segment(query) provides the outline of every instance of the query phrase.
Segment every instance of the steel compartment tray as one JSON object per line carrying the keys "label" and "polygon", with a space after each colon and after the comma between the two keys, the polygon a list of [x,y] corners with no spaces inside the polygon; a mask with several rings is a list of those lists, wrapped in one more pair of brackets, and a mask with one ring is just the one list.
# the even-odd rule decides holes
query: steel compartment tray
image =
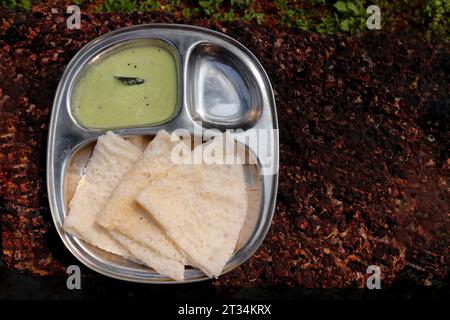
{"label": "steel compartment tray", "polygon": [[[269,148],[271,165],[278,168],[278,127],[274,97],[270,82],[263,68],[251,52],[232,38],[217,32],[193,26],[170,24],[150,24],[130,27],[111,32],[92,41],[80,50],[68,65],[59,84],[54,101],[49,130],[47,157],[47,186],[51,212],[57,231],[67,248],[78,260],[95,271],[114,278],[143,283],[178,283],[173,280],[159,274],[147,267],[136,264],[92,246],[65,232],[62,227],[68,211],[68,204],[80,179],[97,137],[103,134],[108,130],[91,129],[81,126],[71,114],[71,95],[76,78],[92,60],[107,50],[139,39],[153,39],[164,42],[173,47],[172,51],[178,59],[179,97],[179,106],[173,117],[161,124],[129,128],[109,128],[119,135],[146,135],[150,137],[163,128],[169,132],[181,128],[186,129],[193,135],[212,129],[224,130],[240,128],[246,130],[267,130],[271,143]],[[227,273],[243,263],[254,253],[262,242],[270,226],[275,206],[278,177],[276,171],[271,174],[263,174],[267,159],[260,158],[254,145],[248,142],[245,130],[234,133],[235,141],[244,145],[248,154],[255,159],[256,164],[244,165],[249,193],[248,212],[246,222],[241,232],[236,251],[222,272]],[[208,279],[200,270],[186,268],[184,283]],[[214,85],[222,87],[226,94],[215,89]],[[208,85],[201,86],[204,80]]]}

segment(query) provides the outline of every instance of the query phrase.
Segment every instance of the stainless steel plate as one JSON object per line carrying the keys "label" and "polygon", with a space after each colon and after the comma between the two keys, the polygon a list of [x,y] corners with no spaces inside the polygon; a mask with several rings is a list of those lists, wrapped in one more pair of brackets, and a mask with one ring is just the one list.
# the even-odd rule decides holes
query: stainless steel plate
{"label": "stainless steel plate", "polygon": [[[263,240],[270,226],[275,206],[278,177],[277,173],[263,175],[266,161],[259,156],[255,146],[244,139],[249,129],[269,130],[272,141],[269,152],[272,163],[278,167],[278,128],[275,104],[272,89],[266,73],[255,57],[240,43],[220,33],[193,26],[169,24],[150,24],[121,29],[97,38],[81,49],[68,65],[59,84],[54,101],[49,131],[47,157],[47,183],[51,212],[57,230],[66,247],[85,265],[107,276],[129,281],[149,283],[178,283],[149,269],[98,249],[64,232],[62,226],[68,211],[68,204],[85,167],[97,137],[105,133],[107,129],[92,129],[81,126],[71,114],[71,94],[78,75],[83,73],[92,61],[106,52],[128,45],[133,41],[162,41],[171,47],[179,65],[179,107],[173,117],[166,122],[152,126],[128,128],[107,128],[123,136],[142,135],[152,136],[162,129],[169,131],[184,128],[194,135],[207,132],[208,128],[223,130],[239,128],[247,131],[234,134],[236,140],[245,146],[250,157],[254,157],[256,164],[244,165],[249,193],[247,218],[240,235],[235,253],[228,262],[222,273],[228,272],[245,262],[257,249]],[[196,269],[186,269],[184,283],[208,279],[202,272]]]}

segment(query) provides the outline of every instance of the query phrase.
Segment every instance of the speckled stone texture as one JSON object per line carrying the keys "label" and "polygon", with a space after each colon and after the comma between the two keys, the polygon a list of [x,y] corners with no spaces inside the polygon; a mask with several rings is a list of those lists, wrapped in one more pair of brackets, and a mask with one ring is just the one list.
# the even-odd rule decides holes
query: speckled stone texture
{"label": "speckled stone texture", "polygon": [[[429,42],[410,31],[385,34],[375,32],[353,37],[339,36],[326,37],[275,26],[259,26],[236,23],[224,25],[210,24],[205,20],[194,20],[189,23],[224,32],[246,45],[262,62],[273,84],[278,110],[280,130],[280,175],[277,207],[271,228],[262,246],[246,264],[212,283],[215,291],[243,287],[364,287],[367,266],[373,264],[381,267],[384,287],[399,281],[428,286],[448,285],[450,235],[449,198],[449,138],[450,108],[449,85],[450,57],[449,46],[442,41]],[[47,131],[53,96],[65,66],[78,50],[89,41],[111,30],[130,25],[153,22],[187,22],[175,17],[159,14],[104,14],[82,15],[82,30],[67,30],[65,16],[41,7],[35,7],[27,17],[0,9],[0,179],[1,259],[5,268],[41,276],[63,276],[66,266],[76,262],[60,241],[52,224],[46,193],[45,164]],[[91,278],[101,277],[93,272],[84,270]]]}

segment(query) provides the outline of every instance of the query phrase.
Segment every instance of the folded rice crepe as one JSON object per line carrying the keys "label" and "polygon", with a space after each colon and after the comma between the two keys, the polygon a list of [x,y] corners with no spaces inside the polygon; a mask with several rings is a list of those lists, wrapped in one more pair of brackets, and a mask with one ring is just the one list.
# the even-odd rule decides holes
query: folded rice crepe
{"label": "folded rice crepe", "polygon": [[[233,252],[246,215],[247,196],[242,165],[175,165],[171,159],[171,152],[180,140],[172,141],[171,136],[163,130],[146,146],[146,138],[123,138],[110,132],[103,136],[99,137],[83,176],[78,185],[73,198],[69,205],[69,213],[63,226],[66,231],[102,249],[150,266],[160,273],[176,280],[184,280],[184,265],[188,264],[201,268],[209,277],[218,276]],[[202,152],[199,147],[195,152]]]}
{"label": "folded rice crepe", "polygon": [[133,169],[126,173],[126,174],[113,193],[110,199],[101,212],[97,217],[97,222],[109,231],[113,231],[146,247],[175,263],[183,265],[187,263],[186,259],[182,253],[178,250],[174,244],[164,233],[157,224],[148,217],[142,207],[134,200],[138,193],[157,175],[175,166],[171,160],[171,155],[172,149],[179,141],[171,141],[171,137],[166,131],[162,130],[156,136],[149,144],[145,150],[143,155],[136,163]]}
{"label": "folded rice crepe", "polygon": [[125,137],[126,140],[132,143],[137,146],[143,151],[147,146],[150,140],[147,136],[135,135],[131,136]]}
{"label": "folded rice crepe", "polygon": [[238,237],[246,216],[247,204],[246,184],[242,165],[185,165],[176,166],[151,182],[136,198],[137,202],[144,208],[151,217],[155,219],[168,235],[177,245],[191,262],[210,277],[218,277],[234,251]]}
{"label": "folded rice crepe", "polygon": [[107,231],[99,226],[95,222],[96,216],[106,203],[108,199],[124,174],[133,167],[136,161],[142,154],[142,149],[130,142],[109,131],[106,135],[99,137],[87,166],[85,172],[78,185],[74,195],[69,205],[69,212],[64,224],[64,230],[106,251],[123,256],[129,257],[130,253],[109,235]]}
{"label": "folded rice crepe", "polygon": [[181,263],[172,259],[167,258],[157,253],[145,246],[143,246],[137,242],[130,239],[115,231],[111,231],[110,233],[114,239],[115,239],[128,250],[130,251],[135,258],[146,265],[151,267],[155,269],[155,271],[163,275],[165,275],[173,279],[180,281],[184,279],[184,264]]}
{"label": "folded rice crepe", "polygon": [[136,162],[142,155],[148,141],[144,138],[134,137],[124,139],[109,131],[105,136],[99,137],[83,177],[78,185],[74,196],[69,206],[70,208],[69,215],[65,222],[64,227],[66,231],[102,249],[122,256],[133,261],[147,265],[153,268],[159,273],[181,281],[184,275],[184,265],[177,261],[166,258],[154,251],[116,232],[109,232],[99,225],[95,223],[96,215],[100,212],[126,172],[133,168]]}

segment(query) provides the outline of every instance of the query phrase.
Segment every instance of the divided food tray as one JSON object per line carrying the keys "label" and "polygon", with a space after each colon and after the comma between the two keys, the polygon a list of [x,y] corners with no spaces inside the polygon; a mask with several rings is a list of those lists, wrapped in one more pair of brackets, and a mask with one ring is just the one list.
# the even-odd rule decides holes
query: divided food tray
{"label": "divided food tray", "polygon": [[[166,24],[150,24],[126,28],[111,32],[92,41],[80,50],[68,65],[59,84],[54,101],[49,131],[47,157],[47,184],[51,213],[58,232],[65,245],[83,264],[96,271],[113,278],[144,283],[178,283],[150,269],[99,249],[65,232],[62,226],[68,213],[68,205],[74,193],[98,137],[110,130],[123,136],[146,135],[150,138],[163,128],[169,132],[182,128],[189,131],[194,137],[215,128],[221,131],[241,129],[231,133],[237,142],[244,145],[252,163],[244,165],[248,191],[248,209],[246,221],[241,231],[236,250],[224,269],[223,274],[229,272],[249,259],[261,244],[270,226],[275,206],[278,178],[278,127],[275,102],[269,79],[262,66],[250,51],[233,39],[218,32],[186,25]],[[143,126],[96,129],[85,127],[73,116],[72,93],[78,79],[89,66],[107,53],[147,40],[165,48],[173,55],[176,66],[178,86],[177,103],[174,113],[169,119],[161,123]],[[184,283],[208,279],[199,269],[186,268]],[[260,143],[250,143],[246,132],[263,132],[265,146],[261,157]]]}

